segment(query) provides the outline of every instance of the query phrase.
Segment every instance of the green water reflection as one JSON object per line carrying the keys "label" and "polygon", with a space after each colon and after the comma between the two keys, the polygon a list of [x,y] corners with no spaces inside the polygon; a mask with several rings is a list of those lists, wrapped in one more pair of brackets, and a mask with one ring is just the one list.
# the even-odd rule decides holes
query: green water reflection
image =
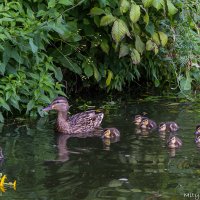
{"label": "green water reflection", "polygon": [[[2,173],[7,175],[11,181],[17,179],[17,191],[9,189],[2,195],[4,199],[46,199],[50,200],[62,199],[77,200],[81,199],[90,200],[123,200],[144,199],[148,200],[153,199],[183,199],[187,193],[200,194],[200,149],[195,145],[193,133],[196,125],[200,123],[200,108],[197,104],[169,102],[161,100],[157,102],[123,102],[107,109],[103,123],[103,127],[117,127],[121,133],[121,137],[120,141],[111,144],[109,148],[104,145],[99,137],[77,138],[69,138],[66,136],[59,137],[54,133],[53,126],[55,115],[51,115],[50,117],[42,118],[37,121],[10,120],[8,123],[1,127],[0,144],[5,155],[5,159],[0,166]],[[156,132],[150,134],[145,136],[137,133],[134,126],[131,122],[133,115],[147,112],[149,117],[153,119],[157,122],[166,121],[175,121],[180,125],[181,129],[178,133],[183,142],[183,146],[175,152],[171,152],[166,148],[165,137],[161,136]],[[191,197],[185,197],[188,199],[195,199]]]}

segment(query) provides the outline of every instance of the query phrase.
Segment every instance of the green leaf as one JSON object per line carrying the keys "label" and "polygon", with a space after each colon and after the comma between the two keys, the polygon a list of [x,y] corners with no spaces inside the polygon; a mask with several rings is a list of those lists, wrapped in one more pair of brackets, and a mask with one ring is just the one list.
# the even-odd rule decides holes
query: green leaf
{"label": "green leaf", "polygon": [[93,68],[91,64],[90,65],[89,61],[84,61],[82,65],[82,66],[84,70],[84,72],[87,77],[91,77],[93,74]]}
{"label": "green leaf", "polygon": [[167,1],[168,15],[171,16],[172,16],[177,13],[178,10],[171,1],[172,0],[167,0]]}
{"label": "green leaf", "polygon": [[164,8],[164,3],[165,5],[164,0],[153,0],[153,4],[152,5],[158,10],[160,10],[163,6]]}
{"label": "green leaf", "polygon": [[56,0],[49,0],[48,3],[48,9],[51,8],[55,7],[56,3]]}
{"label": "green leaf", "polygon": [[182,77],[180,81],[180,86],[181,90],[187,91],[192,89],[192,84],[191,86],[192,80],[192,79],[189,74],[188,72],[186,75],[186,77]]}
{"label": "green leaf", "polygon": [[129,54],[130,50],[127,44],[123,43],[121,43],[119,53],[119,58],[123,57]]}
{"label": "green leaf", "polygon": [[62,81],[63,77],[62,71],[60,67],[54,67],[55,78],[59,81]]}
{"label": "green leaf", "polygon": [[152,40],[148,40],[146,44],[146,50],[149,51],[153,50],[155,46],[155,44]]}
{"label": "green leaf", "polygon": [[74,5],[74,0],[59,0],[58,3],[61,4],[68,6],[70,6]]}
{"label": "green leaf", "polygon": [[132,22],[135,23],[139,20],[141,12],[140,10],[140,6],[136,4],[132,4],[131,7],[130,14],[129,15]]}
{"label": "green leaf", "polygon": [[90,15],[94,15],[95,16],[96,15],[100,15],[105,13],[103,9],[97,7],[93,7],[90,11]]}
{"label": "green leaf", "polygon": [[108,41],[105,39],[103,39],[100,45],[102,50],[104,51],[102,52],[106,52],[104,53],[109,54],[109,50],[110,48],[108,44]]}
{"label": "green leaf", "polygon": [[5,64],[0,62],[0,71],[1,75],[4,75],[6,66]]}
{"label": "green leaf", "polygon": [[38,51],[38,47],[33,43],[33,38],[30,38],[29,41],[29,43],[31,47],[32,52],[35,53]]}
{"label": "green leaf", "polygon": [[27,105],[26,115],[31,109],[32,111],[32,109],[35,105],[35,101],[34,100],[30,100],[28,104]]}
{"label": "green leaf", "polygon": [[128,28],[126,24],[123,20],[119,19],[115,21],[112,28],[112,37],[117,44],[126,36],[124,35],[128,35],[130,38],[130,34]]}
{"label": "green leaf", "polygon": [[19,104],[17,100],[13,98],[11,99],[10,100],[10,104],[15,108],[19,110],[20,110]]}
{"label": "green leaf", "polygon": [[136,49],[132,49],[131,53],[131,57],[133,64],[139,64],[141,60],[140,54],[139,53]]}
{"label": "green leaf", "polygon": [[130,4],[128,0],[121,0],[120,5],[120,11],[122,14],[127,12],[129,10],[130,6]]}
{"label": "green leaf", "polygon": [[146,13],[143,18],[143,19],[147,26],[149,23],[149,16],[147,12]]}
{"label": "green leaf", "polygon": [[113,74],[111,70],[109,70],[107,71],[108,75],[106,81],[106,86],[109,86],[111,82],[112,77],[113,79]]}
{"label": "green leaf", "polygon": [[94,65],[93,64],[94,76],[96,80],[96,81],[100,81],[101,77],[99,72],[96,66]]}
{"label": "green leaf", "polygon": [[160,32],[160,30],[158,33],[160,38],[161,44],[163,47],[167,44],[168,38],[168,37],[164,32]]}
{"label": "green leaf", "polygon": [[144,7],[146,8],[151,6],[154,0],[142,0]]}
{"label": "green leaf", "polygon": [[3,98],[0,98],[0,106],[7,110],[7,111],[11,111],[10,108],[10,107]]}
{"label": "green leaf", "polygon": [[4,118],[2,114],[2,112],[0,112],[0,122],[3,123],[4,122]]}
{"label": "green leaf", "polygon": [[144,44],[139,36],[136,36],[135,45],[136,50],[141,54],[142,54],[145,49],[145,44]]}
{"label": "green leaf", "polygon": [[100,26],[106,26],[114,22],[116,19],[113,15],[107,15],[102,17],[100,22]]}
{"label": "green leaf", "polygon": [[159,35],[156,31],[152,36],[153,41],[158,45],[160,45],[160,40]]}

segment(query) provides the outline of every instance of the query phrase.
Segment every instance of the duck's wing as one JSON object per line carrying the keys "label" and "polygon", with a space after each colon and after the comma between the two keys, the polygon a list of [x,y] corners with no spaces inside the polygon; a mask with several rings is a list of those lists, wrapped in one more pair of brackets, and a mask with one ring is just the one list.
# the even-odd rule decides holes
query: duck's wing
{"label": "duck's wing", "polygon": [[101,112],[100,112],[93,110],[89,110],[89,111],[78,113],[68,118],[69,123],[70,121],[70,126],[73,127],[73,131],[78,133],[79,132],[89,132],[99,127],[101,123],[104,116],[105,115]]}

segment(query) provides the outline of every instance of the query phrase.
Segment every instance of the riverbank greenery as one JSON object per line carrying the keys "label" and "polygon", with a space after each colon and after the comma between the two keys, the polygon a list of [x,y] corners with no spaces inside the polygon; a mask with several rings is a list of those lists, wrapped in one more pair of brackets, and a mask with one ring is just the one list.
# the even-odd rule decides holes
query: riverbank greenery
{"label": "riverbank greenery", "polygon": [[200,39],[199,34],[200,28],[200,0],[178,0],[99,0],[95,1],[89,0],[29,0],[25,1],[19,0],[11,1],[1,0],[0,9],[0,95],[0,120],[9,113],[25,113],[30,115],[43,114],[40,109],[58,95],[67,95],[91,88],[108,92],[125,90],[129,88],[140,87],[157,87],[165,91],[173,90],[181,94],[188,95],[194,91],[198,91],[200,86],[200,72],[199,68],[200,58]]}

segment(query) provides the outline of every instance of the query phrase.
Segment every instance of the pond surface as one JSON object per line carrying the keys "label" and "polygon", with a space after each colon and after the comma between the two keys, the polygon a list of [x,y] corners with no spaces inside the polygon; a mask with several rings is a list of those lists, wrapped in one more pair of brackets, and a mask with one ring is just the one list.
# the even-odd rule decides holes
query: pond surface
{"label": "pond surface", "polygon": [[[120,141],[105,145],[100,138],[96,137],[80,138],[69,138],[66,136],[59,137],[53,130],[53,125],[55,121],[55,115],[51,113],[49,117],[41,118],[37,121],[10,120],[8,123],[1,127],[0,142],[5,158],[0,167],[2,173],[7,175],[9,181],[17,180],[17,189],[8,188],[5,193],[0,193],[3,199],[23,199],[27,200],[31,199],[54,200],[61,199],[78,200],[82,199],[87,200],[138,200],[143,199],[147,200],[160,199],[196,199],[200,199],[200,150],[194,142],[194,134],[195,126],[200,123],[200,108],[198,104],[186,103],[178,103],[172,100],[168,101],[163,99],[156,101],[144,101],[140,100],[136,101],[123,102],[115,104],[112,102],[105,104],[104,101],[105,115],[102,126],[105,127],[117,127],[121,133]],[[158,132],[154,132],[147,135],[142,135],[136,131],[132,120],[134,115],[143,113],[146,112],[148,117],[153,119],[157,122],[166,121],[175,121],[179,124],[181,128],[178,132],[178,136],[183,140],[183,146],[179,149],[175,151],[170,151],[166,146],[165,138],[169,135],[161,136]],[[98,106],[103,102],[97,102],[92,104]]]}

